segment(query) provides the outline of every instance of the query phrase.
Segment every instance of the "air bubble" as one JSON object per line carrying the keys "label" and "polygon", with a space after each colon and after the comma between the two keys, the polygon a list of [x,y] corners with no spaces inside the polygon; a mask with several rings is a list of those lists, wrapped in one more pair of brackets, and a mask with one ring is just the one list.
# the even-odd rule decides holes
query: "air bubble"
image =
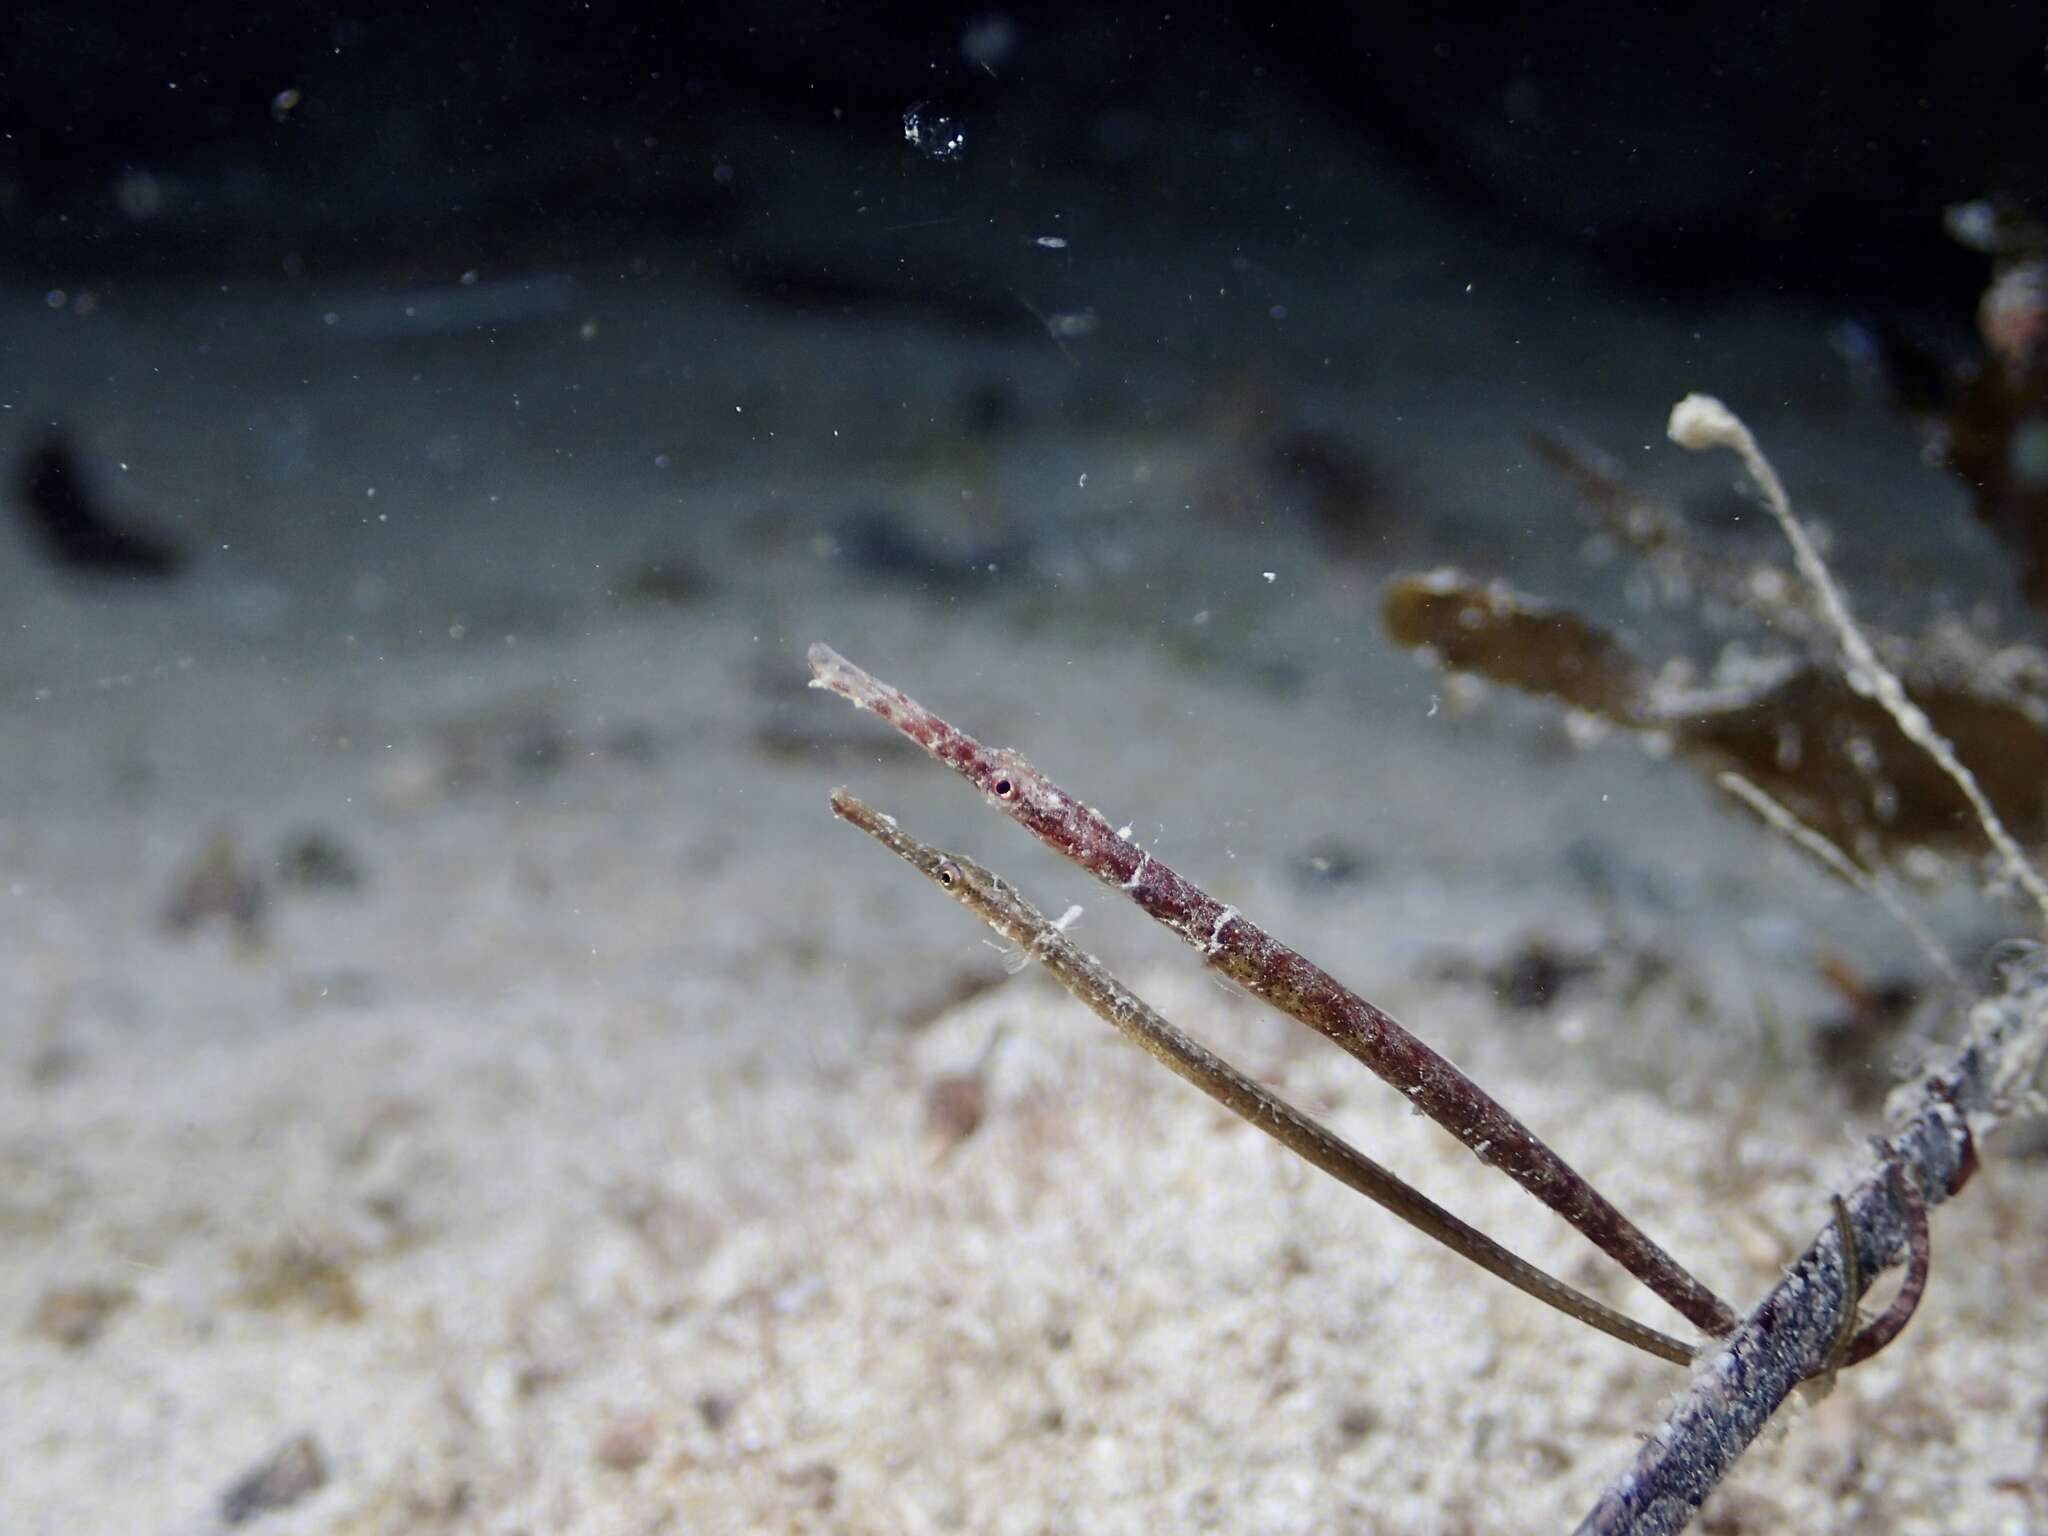
{"label": "air bubble", "polygon": [[918,102],[905,110],[902,121],[905,141],[929,159],[947,161],[957,160],[964,152],[966,137],[964,126],[956,119],[928,102]]}

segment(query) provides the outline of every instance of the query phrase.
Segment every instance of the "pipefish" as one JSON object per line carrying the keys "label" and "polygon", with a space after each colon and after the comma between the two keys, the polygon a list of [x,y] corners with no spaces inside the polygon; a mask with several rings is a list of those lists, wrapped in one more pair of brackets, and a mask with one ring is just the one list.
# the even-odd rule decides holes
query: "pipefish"
{"label": "pipefish", "polygon": [[1533,1265],[1453,1215],[1322,1125],[1179,1029],[1117,980],[1102,964],[1082,951],[1009,882],[969,859],[920,842],[843,788],[832,791],[834,813],[890,848],[994,930],[1040,962],[1076,998],[1148,1054],[1286,1148],[1445,1247],[1530,1296],[1587,1325],[1666,1361],[1687,1366],[1695,1359],[1695,1348],[1618,1312]]}

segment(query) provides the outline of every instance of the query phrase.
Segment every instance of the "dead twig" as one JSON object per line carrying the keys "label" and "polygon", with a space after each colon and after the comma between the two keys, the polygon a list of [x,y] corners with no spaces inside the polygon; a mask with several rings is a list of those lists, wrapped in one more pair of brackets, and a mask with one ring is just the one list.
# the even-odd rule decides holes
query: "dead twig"
{"label": "dead twig", "polygon": [[1631,1469],[1610,1485],[1578,1529],[1580,1536],[1662,1536],[1681,1530],[1799,1382],[1827,1368],[1842,1320],[1869,1281],[1904,1252],[1912,1258],[1906,1287],[1887,1313],[1851,1341],[1837,1365],[1855,1364],[1898,1334],[1924,1286],[1927,1266],[1926,1208],[1943,1202],[1962,1187],[1976,1167],[1975,1133],[2010,1115],[2048,1050],[2048,960],[2037,958],[2003,995],[1977,1004],[1967,1042],[1950,1063],[1921,1080],[1904,1128],[1880,1144],[1884,1164],[1843,1200],[1855,1255],[1848,1261],[1835,1223],[1828,1225],[1722,1349],[1715,1352],[1664,1425],[1645,1441]]}

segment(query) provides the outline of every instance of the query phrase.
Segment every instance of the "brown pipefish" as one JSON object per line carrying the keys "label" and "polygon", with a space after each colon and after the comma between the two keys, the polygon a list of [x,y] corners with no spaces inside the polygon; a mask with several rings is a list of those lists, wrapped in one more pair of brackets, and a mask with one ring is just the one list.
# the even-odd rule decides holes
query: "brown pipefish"
{"label": "brown pipefish", "polygon": [[1314,1120],[1177,1028],[1081,950],[1010,883],[971,860],[922,843],[842,788],[831,795],[834,812],[891,849],[993,929],[1037,960],[1077,999],[1151,1056],[1283,1146],[1456,1253],[1518,1289],[1581,1322],[1667,1361],[1690,1365],[1696,1352],[1683,1342],[1629,1318],[1531,1264],[1445,1210]]}

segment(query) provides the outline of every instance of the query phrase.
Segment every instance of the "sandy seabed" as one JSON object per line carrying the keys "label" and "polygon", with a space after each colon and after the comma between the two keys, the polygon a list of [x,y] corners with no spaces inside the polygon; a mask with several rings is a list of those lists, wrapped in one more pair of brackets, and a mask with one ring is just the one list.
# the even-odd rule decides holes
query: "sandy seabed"
{"label": "sandy seabed", "polygon": [[[1394,571],[1452,561],[1574,597],[1619,585],[1585,562],[1570,498],[1527,462],[1521,431],[1569,423],[1675,499],[1728,478],[1654,443],[1671,399],[1705,387],[1743,404],[1872,601],[1905,601],[1911,570],[1951,571],[1958,602],[2000,567],[1904,430],[1835,386],[1811,316],[1652,317],[1613,304],[1476,310],[1456,282],[1391,269],[1392,316],[1303,277],[1292,309],[1349,317],[1329,336],[1154,361],[1089,415],[1087,370],[1038,335],[965,341],[749,309],[686,283],[581,287],[570,311],[503,341],[335,338],[299,290],[112,295],[89,318],[18,294],[5,317],[9,462],[53,414],[72,423],[110,500],[193,547],[196,570],[150,592],[58,580],[19,538],[0,544],[0,1000],[0,1526],[12,1536],[253,1528],[268,1532],[1488,1532],[1568,1526],[1658,1420],[1683,1375],[1544,1312],[1303,1167],[1128,1048],[825,810],[837,782],[1012,876],[1162,1009],[1532,1260],[1670,1327],[1585,1245],[1334,1050],[1266,1014],[854,712],[804,687],[804,646],[823,638],[990,740],[1013,743],[1147,844],[1451,1053],[1723,1294],[1746,1306],[1824,1222],[1876,1113],[1812,1056],[1820,955],[1910,971],[1902,941],[1682,771],[1621,743],[1580,751],[1546,709],[1498,698],[1478,708],[1377,638],[1376,589]],[[2048,1528],[2048,1193],[2038,1156],[2001,1156],[1936,1222],[1933,1289],[1901,1343],[1783,1422],[1707,1508],[1709,1531],[2020,1532]],[[1264,504],[1248,441],[1287,415],[1360,430],[1386,477],[1387,519],[1346,559]],[[878,504],[958,549],[996,528],[1004,573],[921,577],[850,547],[843,514]],[[1543,1009],[1514,1009],[1470,978],[1532,940],[1596,956],[1595,975]],[[214,838],[265,890],[253,922],[165,926],[180,884]],[[948,425],[960,393],[992,377],[1019,400],[1020,424],[966,448]],[[1930,911],[1964,948],[2022,924],[1954,889]],[[303,1485],[269,1500],[237,1484],[294,1442]],[[937,1106],[979,1083],[972,1133]]]}

